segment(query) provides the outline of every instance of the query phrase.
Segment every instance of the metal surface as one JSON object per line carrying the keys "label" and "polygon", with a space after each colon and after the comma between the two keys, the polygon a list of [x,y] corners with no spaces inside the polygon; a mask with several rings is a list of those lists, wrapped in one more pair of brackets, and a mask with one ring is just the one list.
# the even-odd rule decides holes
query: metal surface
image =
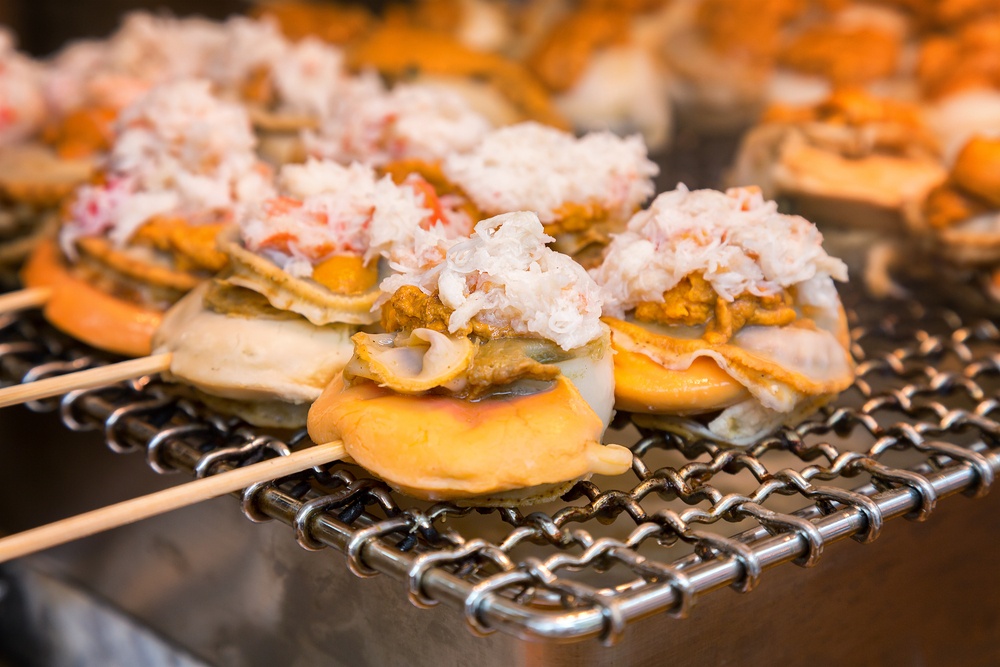
{"label": "metal surface", "polygon": [[[672,435],[647,432],[632,446],[636,456],[631,475],[578,484],[562,501],[526,514],[514,509],[473,512],[444,503],[428,506],[396,494],[357,468],[338,464],[246,490],[240,500],[243,513],[254,522],[276,519],[292,527],[288,538],[311,550],[331,547],[346,554],[348,567],[360,577],[383,573],[399,581],[415,606],[441,604],[461,610],[474,633],[501,631],[520,638],[565,642],[596,638],[609,645],[619,640],[628,624],[665,612],[684,617],[699,598],[727,586],[745,594],[780,564],[817,565],[831,543],[850,537],[866,545],[893,528],[891,518],[927,519],[942,498],[961,492],[978,499],[987,493],[1000,466],[1000,333],[991,322],[945,310],[930,312],[914,302],[891,310],[847,294],[854,306],[853,325],[859,380],[838,402],[794,429],[786,429],[748,449],[725,448],[711,442],[685,442]],[[144,380],[121,386],[73,393],[59,402],[32,406],[37,410],[58,410],[65,425],[74,430],[101,429],[114,452],[143,452],[154,471],[203,475],[288,452],[285,442],[171,396],[168,387]],[[0,321],[0,371],[8,381],[39,377],[101,362],[100,355],[86,353],[31,315]],[[734,534],[728,522],[744,527]],[[302,434],[288,440],[294,447]]]}

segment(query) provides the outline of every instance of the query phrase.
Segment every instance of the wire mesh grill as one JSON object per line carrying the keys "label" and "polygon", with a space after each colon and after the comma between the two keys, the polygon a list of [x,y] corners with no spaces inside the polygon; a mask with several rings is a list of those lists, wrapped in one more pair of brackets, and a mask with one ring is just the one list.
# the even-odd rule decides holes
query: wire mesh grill
{"label": "wire mesh grill", "polygon": [[[473,632],[505,631],[519,637],[566,641],[596,637],[613,644],[631,621],[664,611],[683,617],[698,597],[728,585],[743,593],[752,590],[765,569],[787,562],[815,566],[829,543],[849,537],[865,543],[876,539],[888,519],[901,516],[918,521],[928,518],[939,499],[961,491],[978,498],[988,492],[1000,463],[1000,331],[990,320],[910,303],[877,304],[847,293],[859,379],[851,389],[813,418],[744,449],[634,428],[621,418],[608,440],[632,438],[635,457],[630,475],[578,483],[560,502],[527,513],[514,509],[468,510],[445,503],[419,503],[394,492],[356,467],[335,464],[248,488],[239,496],[243,513],[253,522],[277,519],[291,526],[298,544],[311,551],[331,547],[346,554],[348,567],[360,577],[384,573],[402,581],[411,602],[420,607],[444,603],[461,610]],[[119,453],[143,452],[157,473],[184,472],[199,477],[287,452],[307,436],[299,433],[285,442],[174,395],[169,386],[148,378],[112,387],[73,392],[61,400],[31,404],[31,409],[58,411],[64,424],[72,430],[102,430],[110,448]],[[105,362],[106,358],[80,347],[30,314],[0,318],[0,376],[7,382],[28,381]]]}

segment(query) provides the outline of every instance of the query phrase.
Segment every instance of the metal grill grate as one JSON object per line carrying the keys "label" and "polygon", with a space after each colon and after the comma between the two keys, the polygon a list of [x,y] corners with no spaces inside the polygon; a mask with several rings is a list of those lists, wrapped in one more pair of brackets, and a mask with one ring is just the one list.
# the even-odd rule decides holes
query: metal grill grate
{"label": "metal grill grate", "polygon": [[[728,586],[748,593],[766,568],[789,562],[808,567],[816,564],[828,543],[849,537],[865,543],[876,539],[888,518],[926,519],[939,499],[962,491],[977,498],[987,492],[1000,465],[1000,332],[992,322],[911,303],[875,304],[849,293],[859,380],[836,403],[794,429],[787,429],[744,450],[629,427],[608,437],[633,437],[635,458],[631,475],[578,483],[562,502],[528,514],[515,510],[467,510],[444,503],[430,506],[396,494],[355,467],[337,464],[246,489],[241,496],[242,511],[254,522],[276,519],[290,525],[299,544],[310,551],[331,547],[346,553],[349,568],[361,577],[384,573],[402,581],[415,606],[443,603],[462,610],[473,632],[501,630],[519,637],[566,641],[597,637],[608,644],[618,640],[628,622],[665,611],[683,617],[698,596]],[[35,410],[59,410],[64,425],[73,430],[103,430],[109,446],[118,453],[143,451],[154,470],[201,476],[287,452],[304,434],[284,442],[172,395],[168,386],[145,380],[114,387],[74,392],[61,401],[30,405]],[[30,316],[0,318],[0,378],[16,382],[74,370],[104,361]]]}

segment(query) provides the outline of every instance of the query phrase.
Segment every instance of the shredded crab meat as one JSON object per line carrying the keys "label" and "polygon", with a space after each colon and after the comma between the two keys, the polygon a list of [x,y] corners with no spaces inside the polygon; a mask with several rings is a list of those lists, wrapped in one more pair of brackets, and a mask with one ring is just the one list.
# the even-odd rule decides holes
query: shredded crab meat
{"label": "shredded crab meat", "polygon": [[544,233],[537,215],[530,212],[513,212],[478,222],[470,239],[448,243],[443,258],[435,263],[388,277],[380,284],[384,295],[390,295],[405,285],[415,285],[428,294],[437,293],[442,303],[453,310],[448,329],[454,333],[475,317],[485,324],[501,329],[508,328],[519,334],[539,336],[552,341],[567,351],[585,345],[601,334],[600,316],[602,303],[598,287],[581,266],[567,256],[545,247],[553,239]]}
{"label": "shredded crab meat", "polygon": [[496,129],[483,139],[475,149],[465,154],[450,155],[443,163],[443,171],[451,181],[461,186],[481,210],[493,213],[521,210],[534,210],[542,222],[547,224],[560,219],[560,210],[567,205],[598,205],[616,219],[626,219],[654,193],[653,177],[658,173],[658,167],[648,159],[645,145],[639,136],[620,138],[608,132],[595,132],[578,139],[571,134],[531,122]]}
{"label": "shredded crab meat", "polygon": [[590,272],[602,287],[605,304],[605,314],[618,317],[642,302],[661,302],[664,293],[690,274],[701,273],[721,298],[731,302],[740,295],[773,296],[792,286],[798,286],[800,300],[818,299],[821,305],[836,297],[836,292],[820,288],[831,279],[847,280],[847,267],[842,261],[827,254],[822,247],[822,236],[813,224],[801,217],[779,214],[775,203],[764,199],[757,188],[734,188],[725,193],[711,190],[690,191],[681,184],[676,190],[659,195],[649,208],[636,214],[629,222],[625,232],[614,236],[601,266]]}
{"label": "shredded crab meat", "polygon": [[274,85],[278,110],[285,112],[310,114],[322,119],[331,116],[338,107],[338,97],[342,96],[350,85],[350,78],[345,69],[343,52],[314,38],[307,38],[295,44],[285,43],[278,56],[270,60],[269,65]]}
{"label": "shredded crab meat", "polygon": [[106,183],[80,189],[71,215],[62,228],[61,244],[72,258],[76,238],[103,233],[120,246],[126,244],[138,227],[155,215],[168,214],[182,216],[192,223],[215,222],[219,216],[230,216],[237,207],[260,200],[272,192],[270,170],[257,159],[254,149],[256,142],[245,111],[237,105],[223,102],[212,96],[206,81],[183,81],[154,88],[134,105],[123,111],[118,121],[116,142],[107,162]]}
{"label": "shredded crab meat", "polygon": [[456,212],[454,219],[444,217],[432,189],[408,184],[398,186],[387,176],[379,179],[372,168],[356,163],[346,167],[333,162],[312,160],[304,165],[288,165],[282,169],[279,180],[283,196],[270,199],[249,209],[240,221],[241,236],[247,248],[264,256],[291,274],[300,277],[310,277],[316,264],[336,255],[352,254],[362,256],[369,262],[382,255],[408,266],[427,247],[433,247],[442,239],[463,235],[468,226]]}
{"label": "shredded crab meat", "polygon": [[314,155],[346,163],[356,160],[376,166],[403,159],[439,160],[450,154],[466,152],[478,144],[491,128],[489,121],[470,107],[461,96],[441,86],[400,84],[387,93],[380,85],[362,80],[345,96],[338,113],[328,116],[318,131],[305,134],[306,150]]}

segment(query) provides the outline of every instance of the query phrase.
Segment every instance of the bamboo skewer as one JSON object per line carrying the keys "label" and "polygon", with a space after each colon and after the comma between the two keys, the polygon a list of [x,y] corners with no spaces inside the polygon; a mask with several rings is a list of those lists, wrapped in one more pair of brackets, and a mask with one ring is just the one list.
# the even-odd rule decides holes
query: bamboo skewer
{"label": "bamboo skewer", "polygon": [[76,390],[110,385],[146,375],[159,373],[169,369],[172,356],[171,352],[154,355],[85,370],[0,389],[0,408],[40,399],[61,395]]}
{"label": "bamboo skewer", "polygon": [[0,295],[0,314],[44,306],[52,296],[52,289],[47,287],[36,287],[23,289]]}
{"label": "bamboo skewer", "polygon": [[290,455],[268,460],[201,479],[55,522],[0,539],[0,563],[27,555],[98,533],[244,489],[258,482],[272,480],[344,458],[347,453],[339,440],[298,451]]}

